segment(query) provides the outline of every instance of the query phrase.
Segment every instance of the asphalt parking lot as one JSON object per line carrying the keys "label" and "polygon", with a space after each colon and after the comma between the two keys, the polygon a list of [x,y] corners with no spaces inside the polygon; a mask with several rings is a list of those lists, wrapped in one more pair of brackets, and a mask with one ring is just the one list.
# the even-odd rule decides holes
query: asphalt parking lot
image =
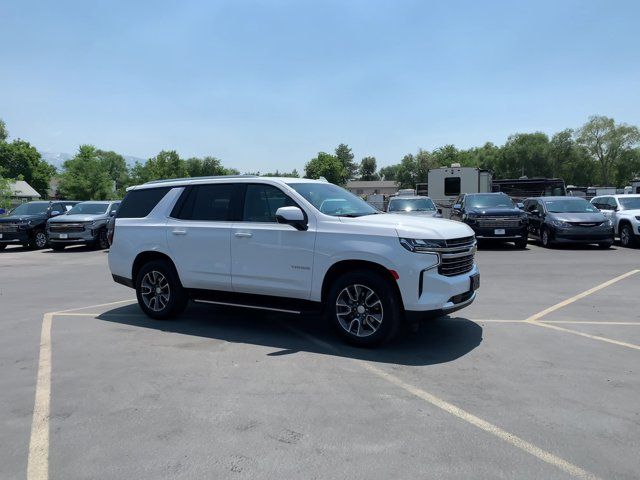
{"label": "asphalt parking lot", "polygon": [[483,282],[476,303],[452,316],[425,324],[381,350],[362,350],[343,345],[320,319],[191,305],[180,321],[156,322],[144,317],[133,302],[134,292],[111,281],[105,252],[78,247],[59,252],[9,248],[0,253],[0,478],[58,479],[263,478],[307,478],[364,479],[381,478],[638,479],[640,470],[640,250],[579,247],[545,250],[531,243],[525,252],[507,246],[485,248],[477,254]]}

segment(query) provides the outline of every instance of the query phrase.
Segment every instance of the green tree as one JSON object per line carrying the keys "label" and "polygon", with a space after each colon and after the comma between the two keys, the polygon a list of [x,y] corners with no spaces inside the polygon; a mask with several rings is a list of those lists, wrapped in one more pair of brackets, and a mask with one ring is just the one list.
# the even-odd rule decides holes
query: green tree
{"label": "green tree", "polygon": [[379,170],[379,175],[382,180],[394,181],[397,179],[397,175],[400,164],[395,164],[397,165],[392,165],[384,167]]}
{"label": "green tree", "polygon": [[517,178],[524,175],[530,177],[547,177],[551,175],[551,168],[549,158],[549,139],[547,135],[541,132],[533,133],[520,133],[509,136],[508,140],[502,150],[501,158],[498,164],[500,176],[504,178]]}
{"label": "green tree", "polygon": [[109,177],[114,184],[119,196],[123,196],[125,188],[129,185],[130,180],[129,175],[129,170],[125,159],[123,156],[112,151],[105,151],[97,149],[96,154],[101,164],[103,169],[107,172]]}
{"label": "green tree", "polygon": [[2,176],[0,170],[0,209],[7,210],[11,207],[11,198],[13,193],[10,187],[10,180]]}
{"label": "green tree", "polygon": [[132,183],[139,184],[154,180],[189,177],[185,160],[181,159],[176,151],[161,151],[158,155],[148,160],[143,164],[137,161],[131,171]]}
{"label": "green tree", "polygon": [[188,177],[212,176],[226,175],[230,174],[228,169],[223,166],[218,158],[211,156],[207,156],[201,159],[199,158],[188,158],[185,163]]}
{"label": "green tree", "polygon": [[365,157],[361,160],[359,169],[360,179],[365,181],[369,180],[378,180],[380,176],[376,173],[377,167],[376,157]]}
{"label": "green tree", "polygon": [[55,167],[42,160],[41,156],[37,150],[28,142],[18,139],[11,142],[0,142],[0,167],[3,170],[5,178],[16,178],[21,177],[45,198],[46,198],[49,186],[50,177],[55,174]]}
{"label": "green tree", "polygon": [[432,152],[432,160],[435,165],[442,167],[448,167],[454,163],[462,163],[460,158],[461,154],[459,150],[453,145],[446,145],[437,149]]}
{"label": "green tree", "polygon": [[627,186],[635,178],[640,178],[640,148],[636,148],[623,151],[619,160],[616,165],[615,176],[616,185],[620,187]]}
{"label": "green tree", "polygon": [[95,147],[91,145],[80,145],[77,155],[63,163],[63,172],[60,178],[59,189],[63,197],[81,200],[103,200],[111,198],[115,196],[113,181],[110,177]]}
{"label": "green tree", "polygon": [[317,156],[308,162],[305,166],[305,178],[317,179],[323,177],[328,181],[335,184],[340,185],[344,184],[346,176],[343,164],[334,156],[324,152],[319,152]]}
{"label": "green tree", "polygon": [[7,131],[5,122],[1,119],[0,120],[0,142],[5,142],[8,137],[8,131]]}
{"label": "green tree", "polygon": [[344,177],[340,183],[343,184],[349,180],[355,177],[358,171],[358,166],[353,160],[354,156],[350,148],[345,144],[340,144],[335,150],[335,158],[337,158],[341,164],[343,168],[344,172]]}
{"label": "green tree", "polygon": [[625,124],[616,124],[614,119],[603,116],[593,116],[577,131],[577,142],[585,148],[592,159],[599,163],[601,182],[608,187],[613,179],[613,173],[625,152],[633,148],[640,140],[640,132],[637,127]]}

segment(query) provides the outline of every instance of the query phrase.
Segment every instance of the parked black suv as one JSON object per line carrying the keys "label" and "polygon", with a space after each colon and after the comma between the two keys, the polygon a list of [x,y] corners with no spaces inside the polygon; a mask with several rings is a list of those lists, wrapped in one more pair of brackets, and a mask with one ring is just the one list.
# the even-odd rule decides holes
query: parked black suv
{"label": "parked black suv", "polygon": [[0,217],[0,250],[4,249],[7,245],[18,244],[35,249],[45,248],[47,246],[46,227],[46,223],[49,218],[66,213],[70,209],[79,202],[75,201],[35,201],[22,204],[11,211],[8,216]]}
{"label": "parked black suv", "polygon": [[527,215],[513,202],[509,196],[503,193],[480,193],[476,194],[463,194],[459,196],[453,207],[450,219],[464,222],[474,230],[477,240],[498,240],[514,242],[517,248],[527,248]]}

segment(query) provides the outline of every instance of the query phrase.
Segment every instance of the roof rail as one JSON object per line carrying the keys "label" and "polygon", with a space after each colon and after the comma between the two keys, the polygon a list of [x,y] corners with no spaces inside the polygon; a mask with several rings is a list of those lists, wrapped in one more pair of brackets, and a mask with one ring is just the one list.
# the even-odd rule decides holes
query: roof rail
{"label": "roof rail", "polygon": [[176,178],[168,179],[156,180],[145,182],[145,184],[153,184],[173,182],[177,181],[194,180],[209,179],[232,178],[257,178],[257,175],[222,175],[218,176],[210,176],[190,177]]}

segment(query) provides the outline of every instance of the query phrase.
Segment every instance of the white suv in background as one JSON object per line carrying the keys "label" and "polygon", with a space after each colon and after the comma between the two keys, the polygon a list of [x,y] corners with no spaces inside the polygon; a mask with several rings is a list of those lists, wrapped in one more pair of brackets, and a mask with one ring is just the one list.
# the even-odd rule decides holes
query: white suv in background
{"label": "white suv in background", "polygon": [[122,202],[110,232],[109,266],[115,281],[136,289],[139,306],[152,318],[163,319],[179,315],[190,299],[199,302],[265,309],[288,313],[322,311],[345,339],[357,345],[370,346],[380,344],[394,337],[403,319],[414,321],[425,314],[452,312],[473,303],[479,283],[479,273],[474,261],[476,244],[472,229],[464,224],[441,219],[419,218],[381,213],[356,196],[330,183],[308,179],[230,176],[157,181],[131,188]]}
{"label": "white suv in background", "polygon": [[602,212],[605,216],[611,220],[614,226],[615,235],[620,237],[620,241],[622,246],[630,248],[640,244],[640,194],[624,194],[622,195],[607,195],[595,197],[590,202]]}

